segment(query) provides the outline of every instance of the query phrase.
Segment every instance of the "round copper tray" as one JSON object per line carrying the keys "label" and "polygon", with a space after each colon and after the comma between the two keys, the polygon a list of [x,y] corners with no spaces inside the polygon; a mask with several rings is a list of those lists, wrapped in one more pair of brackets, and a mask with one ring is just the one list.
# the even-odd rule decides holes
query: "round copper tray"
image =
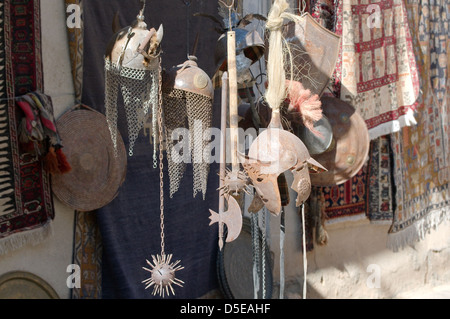
{"label": "round copper tray", "polygon": [[333,132],[333,139],[329,148],[323,153],[311,156],[325,167],[329,171],[316,174],[311,174],[311,183],[315,186],[330,186],[342,184],[356,175],[363,166],[367,159],[370,146],[370,139],[366,123],[357,111],[349,104],[339,99],[332,97],[321,97],[323,113],[329,121]]}
{"label": "round copper tray", "polygon": [[20,271],[13,271],[0,276],[0,299],[59,299],[59,297],[55,290],[45,281],[32,273]]}

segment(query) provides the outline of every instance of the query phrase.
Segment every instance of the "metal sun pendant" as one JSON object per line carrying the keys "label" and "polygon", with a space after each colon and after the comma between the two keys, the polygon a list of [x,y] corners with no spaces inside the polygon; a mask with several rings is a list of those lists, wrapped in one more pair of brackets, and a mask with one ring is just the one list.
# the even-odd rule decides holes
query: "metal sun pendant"
{"label": "metal sun pendant", "polygon": [[160,297],[170,296],[170,294],[175,295],[174,290],[172,286],[173,284],[178,286],[183,287],[184,282],[182,280],[175,278],[175,272],[184,268],[183,266],[179,265],[180,259],[171,264],[172,254],[166,255],[164,253],[156,256],[152,255],[152,259],[153,263],[146,259],[147,264],[152,268],[141,267],[145,270],[151,273],[151,277],[141,282],[146,285],[145,290],[153,286],[153,295],[159,294]]}

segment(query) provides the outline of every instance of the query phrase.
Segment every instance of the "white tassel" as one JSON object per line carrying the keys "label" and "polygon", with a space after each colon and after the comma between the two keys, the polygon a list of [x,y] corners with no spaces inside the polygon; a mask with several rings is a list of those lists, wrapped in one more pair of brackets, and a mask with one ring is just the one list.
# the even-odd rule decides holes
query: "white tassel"
{"label": "white tassel", "polygon": [[[283,52],[284,48],[288,48],[285,44],[285,40],[282,34],[283,23],[285,19],[299,22],[301,17],[285,11],[290,7],[286,0],[275,0],[269,13],[266,24],[266,28],[270,31],[267,70],[268,87],[265,93],[265,99],[274,112],[278,113],[281,105],[287,96],[286,87],[286,80],[284,56]],[[293,61],[292,54],[288,51],[288,56],[291,62]],[[291,72],[291,80],[293,80],[292,76],[293,72]],[[292,68],[293,63],[290,63]]]}

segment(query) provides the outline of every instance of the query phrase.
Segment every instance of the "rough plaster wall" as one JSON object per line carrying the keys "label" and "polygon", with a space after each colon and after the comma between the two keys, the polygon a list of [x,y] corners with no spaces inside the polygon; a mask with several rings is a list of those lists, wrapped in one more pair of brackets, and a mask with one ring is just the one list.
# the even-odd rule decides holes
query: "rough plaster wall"
{"label": "rough plaster wall", "polygon": [[[55,211],[55,218],[52,224],[52,235],[44,241],[36,245],[25,246],[0,257],[0,275],[12,271],[25,271],[33,273],[49,283],[55,290],[61,298],[70,298],[70,292],[66,284],[66,280],[69,274],[66,270],[68,265],[72,263],[72,252],[74,212],[59,201],[54,197]],[[64,1],[46,0],[41,0],[42,49],[43,53],[44,81],[45,93],[52,97],[56,119],[73,104],[74,98],[69,62],[69,58],[65,19],[65,8]]]}
{"label": "rough plaster wall", "polygon": [[[430,231],[424,239],[394,253],[386,247],[389,225],[373,225],[366,219],[362,220],[342,222],[326,226],[329,236],[329,243],[325,246],[319,246],[315,243],[315,249],[307,254],[307,298],[400,298],[407,297],[410,292],[417,291],[450,284],[450,273],[447,268],[450,263],[450,223],[443,223],[435,230]],[[286,285],[285,298],[301,298],[303,282],[303,259],[300,235],[301,231],[300,216],[292,204],[286,209],[285,275]],[[273,272],[276,287],[279,283],[279,229],[280,221],[279,217],[271,216],[271,249],[274,254],[274,265]],[[375,267],[379,273],[379,286],[373,281],[375,272],[371,267]],[[274,298],[278,297],[278,287],[274,288]],[[287,175],[288,185],[292,180],[291,176]],[[290,192],[291,199],[296,197],[294,192]]]}

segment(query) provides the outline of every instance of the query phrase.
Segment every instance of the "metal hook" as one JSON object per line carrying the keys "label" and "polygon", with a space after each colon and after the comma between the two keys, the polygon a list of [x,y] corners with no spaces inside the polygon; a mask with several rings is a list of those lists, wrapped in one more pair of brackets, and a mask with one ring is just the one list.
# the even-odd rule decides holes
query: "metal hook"
{"label": "metal hook", "polygon": [[189,52],[190,34],[190,23],[189,19],[190,15],[189,14],[189,10],[191,6],[192,2],[191,0],[180,0],[186,7],[186,31],[187,35],[186,36],[186,44],[187,55],[188,59],[190,55]]}
{"label": "metal hook", "polygon": [[140,0],[142,6],[141,7],[141,11],[140,9],[139,14],[137,18],[141,21],[144,21],[145,17],[144,19],[144,13],[146,5],[146,0]]}

